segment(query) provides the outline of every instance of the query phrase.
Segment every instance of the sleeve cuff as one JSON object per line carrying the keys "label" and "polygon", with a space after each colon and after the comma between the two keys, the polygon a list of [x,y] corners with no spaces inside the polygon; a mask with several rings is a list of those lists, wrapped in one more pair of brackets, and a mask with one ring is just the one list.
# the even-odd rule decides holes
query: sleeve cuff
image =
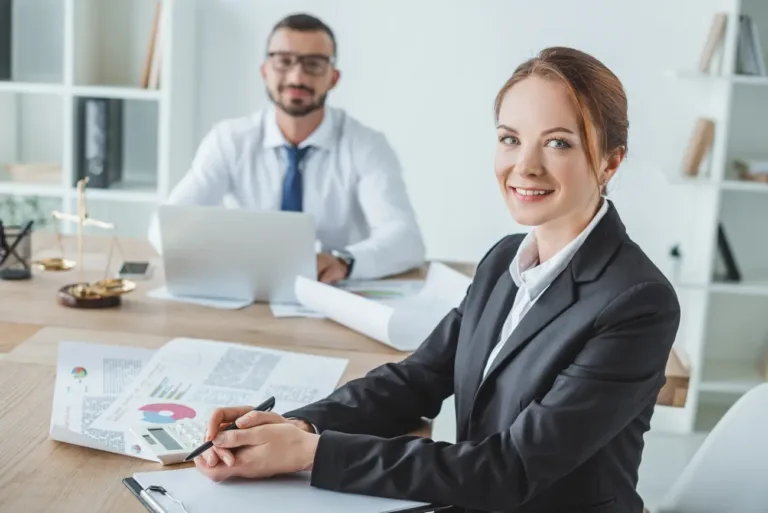
{"label": "sleeve cuff", "polygon": [[314,434],[319,434],[317,427],[314,423],[309,421],[309,420],[297,417],[286,417],[286,420],[298,420],[304,422],[308,424],[313,428]]}
{"label": "sleeve cuff", "polygon": [[343,485],[344,474],[346,467],[345,463],[346,459],[346,451],[344,447],[346,438],[352,435],[331,431],[324,431],[319,437],[317,449],[313,463],[311,474],[310,484],[315,487],[335,491],[339,491]]}

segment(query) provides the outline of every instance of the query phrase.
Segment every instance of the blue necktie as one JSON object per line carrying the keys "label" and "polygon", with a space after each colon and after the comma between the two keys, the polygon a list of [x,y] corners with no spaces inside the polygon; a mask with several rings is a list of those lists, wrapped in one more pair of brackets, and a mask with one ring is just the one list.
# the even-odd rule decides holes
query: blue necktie
{"label": "blue necktie", "polygon": [[300,163],[311,146],[307,146],[300,149],[294,146],[285,146],[286,153],[288,164],[283,184],[281,210],[288,211],[295,211],[300,212],[303,208],[302,201],[303,197],[302,178],[299,168]]}

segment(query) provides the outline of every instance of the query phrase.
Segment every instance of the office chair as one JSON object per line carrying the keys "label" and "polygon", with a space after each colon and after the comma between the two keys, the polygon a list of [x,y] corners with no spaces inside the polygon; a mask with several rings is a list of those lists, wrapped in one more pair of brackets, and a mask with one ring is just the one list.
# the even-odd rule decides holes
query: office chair
{"label": "office chair", "polygon": [[739,398],[720,420],[709,434],[673,486],[662,501],[656,513],[764,513],[768,511],[768,487],[765,480],[768,475],[768,383],[758,385]]}

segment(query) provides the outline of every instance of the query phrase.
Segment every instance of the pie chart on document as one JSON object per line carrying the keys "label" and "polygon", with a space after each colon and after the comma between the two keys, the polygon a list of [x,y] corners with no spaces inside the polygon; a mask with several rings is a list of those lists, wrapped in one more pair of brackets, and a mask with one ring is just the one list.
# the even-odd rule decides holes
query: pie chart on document
{"label": "pie chart on document", "polygon": [[143,421],[157,424],[172,423],[178,420],[188,418],[195,418],[196,414],[195,410],[187,406],[178,404],[168,403],[157,403],[153,404],[148,404],[138,408],[143,414]]}

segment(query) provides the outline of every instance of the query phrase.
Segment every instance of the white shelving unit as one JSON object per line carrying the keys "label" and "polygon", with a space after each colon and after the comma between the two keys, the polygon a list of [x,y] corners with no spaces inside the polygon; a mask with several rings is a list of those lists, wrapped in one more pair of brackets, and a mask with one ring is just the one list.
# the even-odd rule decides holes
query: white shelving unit
{"label": "white shelving unit", "polygon": [[[196,79],[195,69],[196,55],[195,33],[197,2],[193,0],[15,0],[13,6],[12,79],[0,83],[0,196],[45,198],[45,205],[72,213],[76,208],[76,180],[81,175],[76,163],[76,106],[79,98],[110,98],[123,100],[123,179],[107,189],[88,188],[90,215],[115,223],[119,236],[145,237],[152,212],[186,171],[197,147],[194,138]],[[158,1],[162,5],[160,49],[162,65],[158,89],[141,88],[141,78]],[[61,170],[58,174],[20,179],[4,169],[9,164],[53,164]],[[73,230],[71,225],[61,225],[62,231]]]}
{"label": "white shelving unit", "polygon": [[[716,122],[714,142],[697,176],[688,178],[681,171],[670,173],[670,183],[676,186],[691,208],[686,209],[685,232],[679,234],[681,261],[675,283],[683,309],[678,344],[690,359],[691,378],[686,407],[678,410],[662,409],[656,423],[666,430],[685,432],[710,429],[740,396],[766,379],[763,374],[768,346],[768,184],[741,180],[732,166],[734,159],[768,157],[765,121],[768,117],[768,76],[749,76],[735,73],[739,32],[739,15],[746,14],[756,22],[763,50],[768,51],[768,3],[763,0],[721,0],[721,11],[728,15],[719,68],[707,74],[682,70],[672,73],[674,82],[681,92],[681,115],[710,118]],[[718,225],[722,225],[741,275],[740,281],[725,281],[721,278],[717,235]],[[706,39],[707,26],[701,37],[702,45]]]}

